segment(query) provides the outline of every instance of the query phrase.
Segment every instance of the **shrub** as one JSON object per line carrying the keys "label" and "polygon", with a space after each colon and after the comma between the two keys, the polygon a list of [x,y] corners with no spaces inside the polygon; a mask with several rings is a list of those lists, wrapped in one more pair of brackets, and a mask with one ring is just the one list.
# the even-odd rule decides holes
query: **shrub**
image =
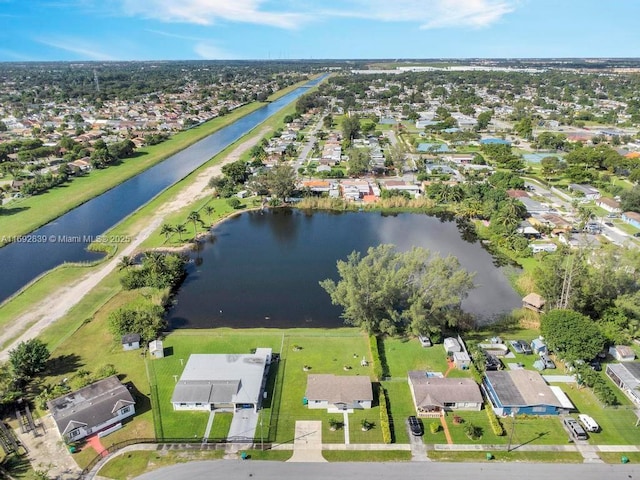
{"label": "shrub", "polygon": [[386,445],[392,443],[392,437],[389,418],[388,408],[385,390],[381,386],[379,389],[380,423],[382,433],[383,441]]}
{"label": "shrub", "polygon": [[433,435],[434,434],[438,433],[441,429],[442,427],[440,423],[435,421],[430,424],[430,431]]}
{"label": "shrub", "polygon": [[481,427],[475,425],[471,423],[467,423],[465,427],[464,426],[464,431],[468,438],[472,440],[476,440],[482,437],[483,432]]}
{"label": "shrub", "polygon": [[380,359],[378,343],[378,338],[374,335],[369,335],[369,343],[371,356],[373,363],[373,369],[374,375],[378,381],[383,378],[383,370],[382,365]]}
{"label": "shrub", "polygon": [[485,406],[485,410],[487,414],[493,433],[497,436],[502,436],[506,433],[503,426],[493,410],[491,405],[488,402]]}

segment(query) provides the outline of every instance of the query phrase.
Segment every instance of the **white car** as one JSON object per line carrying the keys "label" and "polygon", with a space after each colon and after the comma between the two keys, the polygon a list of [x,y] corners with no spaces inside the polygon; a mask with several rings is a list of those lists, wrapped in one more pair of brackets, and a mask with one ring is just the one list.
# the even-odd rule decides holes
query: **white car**
{"label": "white car", "polygon": [[596,421],[591,417],[589,415],[583,414],[579,414],[578,417],[579,420],[588,432],[598,432],[600,428]]}

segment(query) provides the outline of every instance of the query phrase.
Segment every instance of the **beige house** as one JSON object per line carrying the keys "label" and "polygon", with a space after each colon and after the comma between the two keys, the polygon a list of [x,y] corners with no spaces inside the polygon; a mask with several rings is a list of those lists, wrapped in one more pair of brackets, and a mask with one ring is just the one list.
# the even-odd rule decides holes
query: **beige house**
{"label": "beige house", "polygon": [[447,411],[462,410],[482,410],[483,398],[477,383],[470,378],[444,378],[429,376],[425,371],[411,371],[408,375],[408,380],[416,411],[418,416],[438,416]]}
{"label": "beige house", "polygon": [[329,411],[343,411],[355,409],[370,409],[372,405],[373,393],[371,382],[368,377],[360,376],[338,376],[331,374],[309,374],[307,380],[307,386],[305,397],[308,408],[313,409],[326,409]]}

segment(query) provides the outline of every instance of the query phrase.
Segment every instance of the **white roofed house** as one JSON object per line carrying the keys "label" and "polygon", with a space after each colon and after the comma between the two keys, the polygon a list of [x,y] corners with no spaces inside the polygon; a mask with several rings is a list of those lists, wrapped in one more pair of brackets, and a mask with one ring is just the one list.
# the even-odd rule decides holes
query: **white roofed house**
{"label": "white roofed house", "polygon": [[47,402],[47,406],[64,441],[68,443],[76,441],[95,433],[110,432],[117,428],[123,420],[135,414],[135,401],[129,389],[118,380],[117,376],[113,375],[75,391],[54,399]]}
{"label": "white roofed house", "polygon": [[264,380],[268,372],[268,366],[271,362],[272,352],[270,348],[258,348],[255,354],[191,354],[182,374],[174,389],[171,400],[174,410],[196,410],[209,411],[219,409],[233,411],[240,408],[252,408],[255,412],[259,408],[263,390]]}

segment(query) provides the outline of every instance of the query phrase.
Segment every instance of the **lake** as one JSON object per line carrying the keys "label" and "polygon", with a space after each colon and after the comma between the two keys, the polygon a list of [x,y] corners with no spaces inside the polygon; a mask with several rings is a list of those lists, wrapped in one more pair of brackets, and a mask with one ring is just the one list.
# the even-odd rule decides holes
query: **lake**
{"label": "lake", "polygon": [[463,303],[463,309],[476,315],[476,324],[491,323],[498,316],[522,305],[521,298],[512,288],[507,277],[507,267],[497,267],[495,258],[468,232],[460,230],[455,221],[441,220],[433,216],[405,213],[394,215],[366,212],[307,212],[296,209],[277,209],[242,213],[213,228],[211,240],[202,244],[200,251],[194,254],[187,278],[175,297],[175,305],[169,312],[170,328],[201,328],[224,327],[245,328],[264,327],[283,328],[310,327],[333,328],[343,326],[340,308],[332,305],[329,297],[318,282],[329,277],[338,280],[336,262],[355,250],[364,254],[369,247],[385,243],[394,244],[400,250],[407,250],[415,246],[426,248],[443,256],[453,254],[468,271],[476,272],[475,281],[477,286]]}

